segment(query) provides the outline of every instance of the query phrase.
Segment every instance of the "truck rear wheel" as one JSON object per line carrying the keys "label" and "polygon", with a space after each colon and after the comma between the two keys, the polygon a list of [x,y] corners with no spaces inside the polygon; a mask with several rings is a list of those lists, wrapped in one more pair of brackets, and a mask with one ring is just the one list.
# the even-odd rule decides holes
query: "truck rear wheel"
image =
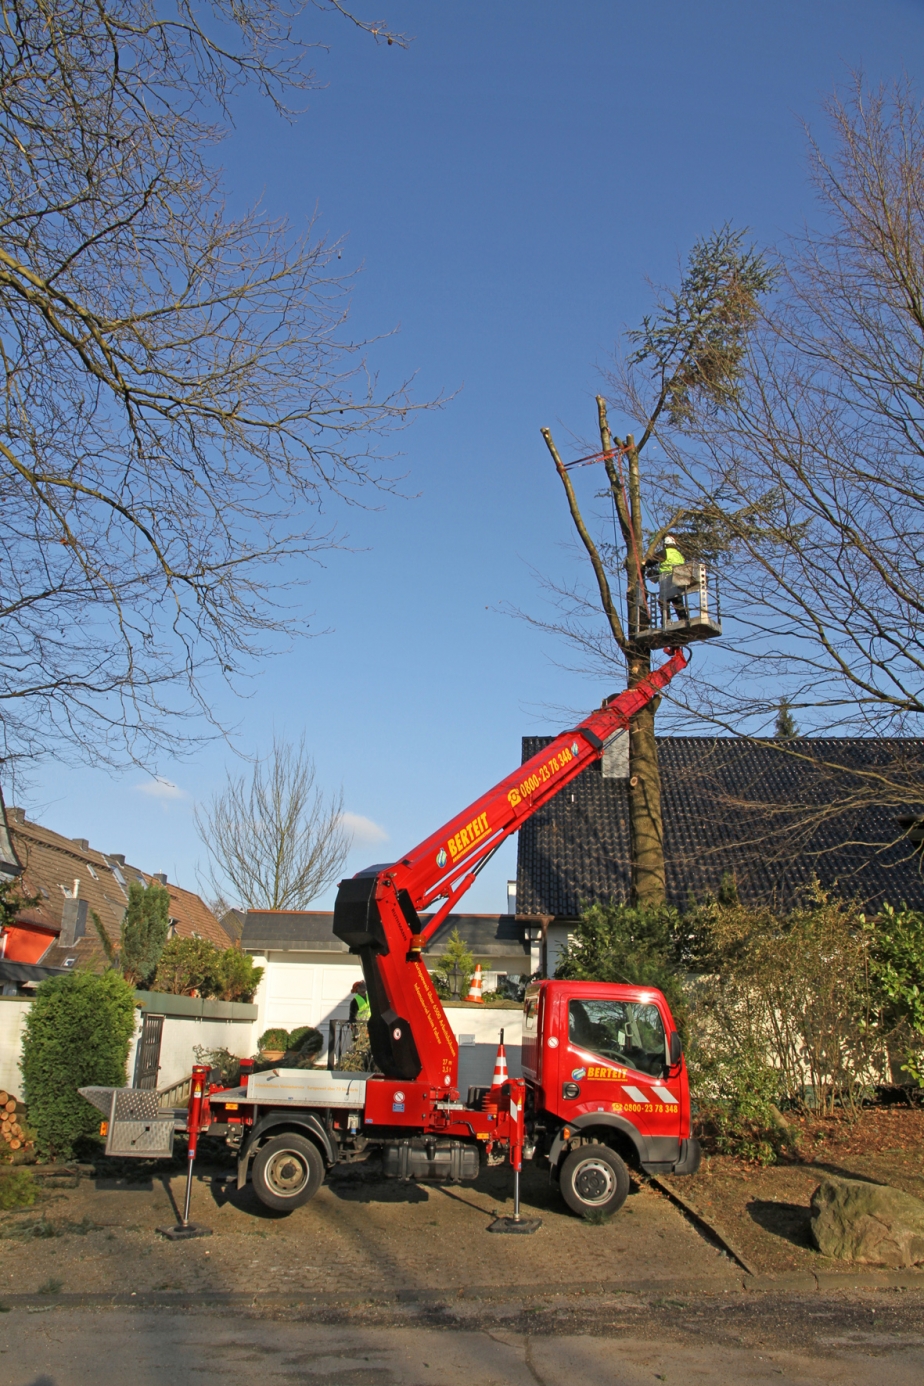
{"label": "truck rear wheel", "polygon": [[561,1193],[569,1207],[575,1212],[585,1217],[616,1212],[623,1204],[629,1192],[630,1184],[628,1171],[621,1157],[607,1146],[600,1144],[586,1144],[573,1149],[563,1163],[559,1176]]}
{"label": "truck rear wheel", "polygon": [[293,1133],[285,1133],[270,1139],[258,1151],[253,1161],[252,1180],[254,1191],[264,1205],[278,1211],[289,1212],[309,1201],[317,1192],[324,1178],[324,1162],[318,1148],[309,1138]]}

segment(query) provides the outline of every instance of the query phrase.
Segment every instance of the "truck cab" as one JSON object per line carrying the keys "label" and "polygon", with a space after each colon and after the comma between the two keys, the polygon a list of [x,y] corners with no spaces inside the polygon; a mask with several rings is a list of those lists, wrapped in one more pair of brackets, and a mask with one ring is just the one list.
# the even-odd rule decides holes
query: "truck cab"
{"label": "truck cab", "polygon": [[628,1166],[647,1173],[693,1174],[701,1161],[698,1142],[691,1138],[689,1085],[680,1036],[664,995],[657,989],[604,983],[550,980],[530,985],[524,1001],[522,1068],[530,1097],[530,1132],[539,1158],[548,1157],[552,1177],[570,1206],[579,1213],[616,1211],[628,1192]]}

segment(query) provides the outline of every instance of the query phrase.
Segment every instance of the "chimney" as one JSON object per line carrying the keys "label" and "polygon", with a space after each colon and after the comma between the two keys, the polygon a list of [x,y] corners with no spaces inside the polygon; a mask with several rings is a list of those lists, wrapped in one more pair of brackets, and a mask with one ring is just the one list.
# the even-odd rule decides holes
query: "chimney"
{"label": "chimney", "polygon": [[75,897],[66,897],[64,903],[61,930],[58,941],[63,947],[72,947],[85,935],[88,910],[88,902]]}
{"label": "chimney", "polygon": [[124,867],[126,859],[124,854],[117,854],[111,853],[107,855],[111,862],[115,862],[120,867]]}
{"label": "chimney", "polygon": [[85,838],[72,838],[71,841],[79,848],[85,852],[89,850],[89,840]]}
{"label": "chimney", "polygon": [[516,895],[517,893],[515,880],[507,880],[507,915],[516,915]]}
{"label": "chimney", "polygon": [[10,806],[6,808],[7,818],[9,822],[24,824],[26,821],[26,814],[24,809],[20,807],[14,807]]}
{"label": "chimney", "polygon": [[168,882],[167,873],[156,873],[152,876],[152,880],[158,882],[161,886],[166,887]]}

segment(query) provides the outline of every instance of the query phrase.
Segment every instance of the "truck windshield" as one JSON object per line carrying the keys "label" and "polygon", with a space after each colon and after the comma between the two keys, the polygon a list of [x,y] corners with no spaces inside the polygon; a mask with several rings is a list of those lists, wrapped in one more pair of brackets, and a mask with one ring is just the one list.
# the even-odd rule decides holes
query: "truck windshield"
{"label": "truck windshield", "polygon": [[666,1063],[666,1045],[664,1025],[657,1007],[653,1004],[607,1000],[587,1000],[569,1002],[569,1041],[606,1059],[650,1075],[660,1075]]}

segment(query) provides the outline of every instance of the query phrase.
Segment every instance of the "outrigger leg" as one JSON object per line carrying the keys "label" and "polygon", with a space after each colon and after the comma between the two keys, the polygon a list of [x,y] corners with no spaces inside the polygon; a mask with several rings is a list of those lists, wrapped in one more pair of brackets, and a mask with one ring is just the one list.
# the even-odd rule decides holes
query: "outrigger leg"
{"label": "outrigger leg", "polygon": [[183,1214],[179,1223],[171,1227],[158,1227],[157,1232],[171,1240],[183,1240],[212,1235],[212,1229],[189,1221],[194,1164],[196,1154],[205,1084],[210,1069],[203,1065],[196,1065],[193,1069],[187,1119],[188,1147],[187,1174]]}

